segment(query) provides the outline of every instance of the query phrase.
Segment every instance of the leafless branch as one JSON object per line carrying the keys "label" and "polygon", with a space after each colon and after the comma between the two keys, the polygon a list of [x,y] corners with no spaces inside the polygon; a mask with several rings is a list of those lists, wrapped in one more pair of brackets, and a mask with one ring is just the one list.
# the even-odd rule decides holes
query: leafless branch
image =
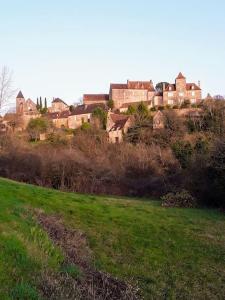
{"label": "leafless branch", "polygon": [[9,105],[9,103],[16,91],[17,90],[13,89],[13,82],[12,78],[13,74],[12,71],[10,71],[8,67],[5,66],[4,65],[0,71],[0,110],[5,106]]}

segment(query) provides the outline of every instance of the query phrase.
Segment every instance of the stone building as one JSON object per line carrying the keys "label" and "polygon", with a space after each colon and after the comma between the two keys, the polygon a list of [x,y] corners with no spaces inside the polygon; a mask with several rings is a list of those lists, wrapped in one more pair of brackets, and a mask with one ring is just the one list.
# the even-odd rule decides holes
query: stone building
{"label": "stone building", "polygon": [[71,113],[68,118],[68,127],[72,129],[76,129],[82,126],[83,123],[91,123],[92,119],[92,115],[93,113],[96,108],[100,108],[104,110],[107,110],[107,108],[105,104],[101,103],[95,103],[97,104],[93,104],[87,105],[85,104],[77,106]]}
{"label": "stone building", "polygon": [[109,94],[84,94],[83,97],[83,104],[88,105],[92,104],[101,103],[106,105],[108,103],[109,99]]}
{"label": "stone building", "polygon": [[51,113],[58,113],[56,112],[60,113],[59,112],[67,111],[69,110],[69,106],[62,100],[59,98],[55,98],[52,102],[52,104],[50,108],[48,108],[48,111]]}
{"label": "stone building", "polygon": [[110,143],[120,143],[123,141],[124,133],[125,135],[128,131],[128,130],[132,125],[133,121],[132,117],[124,115],[112,113],[113,112],[108,112],[107,121],[106,130],[108,134],[108,138]]}
{"label": "stone building", "polygon": [[128,79],[127,84],[111,84],[110,87],[109,98],[113,100],[114,102],[115,109],[119,109],[125,104],[129,103],[129,104],[133,103],[142,102],[148,102],[150,101],[152,106],[155,93],[155,89],[152,81],[129,81]]}
{"label": "stone building", "polygon": [[35,114],[33,115],[38,114],[37,108],[35,103],[30,99],[25,100],[25,99],[21,91],[20,91],[17,96],[16,99],[16,113],[20,115],[26,115],[26,114],[30,115]]}
{"label": "stone building", "polygon": [[142,102],[146,103],[149,108],[157,106],[163,106],[168,105],[173,106],[182,104],[186,99],[192,104],[197,103],[202,100],[202,95],[201,91],[200,84],[192,83],[187,83],[185,78],[180,72],[175,81],[175,84],[169,84],[165,89],[165,84],[162,92],[156,90],[152,81],[132,81],[128,80],[126,84],[117,84],[111,83],[110,85],[109,94],[89,95],[84,95],[83,100],[84,104],[101,103],[107,104],[109,100],[113,100],[115,109],[121,112],[125,112],[130,105]]}
{"label": "stone building", "polygon": [[176,105],[180,105],[186,101],[188,101],[192,104],[196,104],[202,100],[202,93],[201,91],[200,84],[191,83],[187,83],[185,78],[182,73],[179,73],[179,74],[175,81],[175,84],[169,84],[165,90],[163,92],[163,101],[164,105],[172,105],[170,106]]}
{"label": "stone building", "polygon": [[160,110],[154,115],[153,120],[153,127],[154,131],[156,129],[164,129],[165,127],[165,117],[163,113]]}
{"label": "stone building", "polygon": [[47,114],[47,118],[51,120],[53,124],[56,128],[68,128],[68,118],[70,114],[70,112],[68,109],[67,111],[59,112],[52,112]]}

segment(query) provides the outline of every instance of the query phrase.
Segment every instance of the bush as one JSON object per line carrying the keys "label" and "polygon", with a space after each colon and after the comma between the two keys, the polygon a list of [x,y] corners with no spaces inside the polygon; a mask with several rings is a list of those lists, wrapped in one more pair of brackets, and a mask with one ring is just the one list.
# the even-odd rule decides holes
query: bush
{"label": "bush", "polygon": [[165,207],[177,207],[192,208],[196,207],[196,200],[189,192],[185,190],[182,190],[174,193],[172,192],[167,194],[161,198],[163,202],[162,201],[162,206]]}

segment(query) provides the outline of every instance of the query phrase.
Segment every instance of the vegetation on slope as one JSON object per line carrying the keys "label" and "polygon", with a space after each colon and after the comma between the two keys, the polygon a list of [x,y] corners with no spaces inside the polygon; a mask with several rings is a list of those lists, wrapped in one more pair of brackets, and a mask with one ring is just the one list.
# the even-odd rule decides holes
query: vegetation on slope
{"label": "vegetation on slope", "polygon": [[[65,193],[13,182],[5,179],[0,179],[0,299],[42,299],[40,289],[43,274],[50,273],[59,274],[62,270],[62,263],[64,259],[62,249],[51,241],[47,233],[35,219],[35,211],[40,211],[48,215],[60,215],[66,227],[76,230],[81,230],[87,237],[88,244],[93,253],[95,267],[123,280],[131,282],[135,285],[137,283],[146,299],[223,299],[225,295],[225,215],[213,210],[187,209],[171,209],[162,208],[158,202],[132,200],[121,198],[103,197]],[[69,266],[66,272],[80,273],[74,269]]]}

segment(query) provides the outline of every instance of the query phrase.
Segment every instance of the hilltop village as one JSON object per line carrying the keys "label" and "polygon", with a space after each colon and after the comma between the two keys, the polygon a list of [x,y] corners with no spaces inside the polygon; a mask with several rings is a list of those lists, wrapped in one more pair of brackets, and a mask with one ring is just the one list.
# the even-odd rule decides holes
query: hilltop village
{"label": "hilltop village", "polygon": [[[173,83],[161,83],[161,87],[155,87],[152,81],[132,81],[128,80],[127,83],[118,84],[110,83],[109,94],[83,94],[83,104],[75,106],[70,106],[59,98],[54,98],[51,104],[51,107],[47,107],[47,101],[45,104],[45,109],[41,111],[39,102],[35,103],[30,99],[25,99],[21,90],[16,97],[16,111],[15,115],[22,120],[16,130],[25,130],[30,120],[44,116],[50,120],[56,128],[62,128],[75,129],[79,128],[85,123],[93,123],[93,114],[98,108],[106,113],[107,117],[105,129],[108,135],[109,141],[114,143],[123,141],[123,136],[132,125],[133,121],[130,111],[142,103],[148,109],[152,111],[153,115],[153,129],[159,129],[164,127],[163,120],[164,119],[163,112],[163,108],[173,108],[180,115],[191,114],[198,114],[198,106],[202,101],[202,91],[199,83],[188,83],[184,75],[180,72]],[[7,120],[1,119],[1,131],[5,131],[10,129],[10,125]],[[188,106],[189,108],[183,109]]]}

